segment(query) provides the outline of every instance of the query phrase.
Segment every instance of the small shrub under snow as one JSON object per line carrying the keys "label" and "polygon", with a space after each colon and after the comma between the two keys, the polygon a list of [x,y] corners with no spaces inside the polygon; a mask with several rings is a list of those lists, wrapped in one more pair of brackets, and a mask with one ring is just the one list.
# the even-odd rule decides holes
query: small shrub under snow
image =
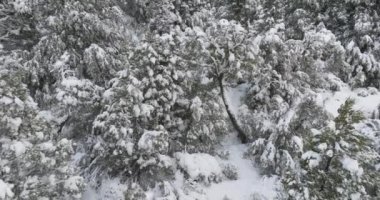
{"label": "small shrub under snow", "polygon": [[238,178],[238,174],[236,166],[235,166],[231,164],[227,164],[223,166],[223,173],[227,179],[228,178],[230,180],[237,180]]}
{"label": "small shrub under snow", "polygon": [[222,176],[222,171],[223,171],[218,162],[214,157],[208,154],[200,153],[188,154],[190,153],[176,153],[175,156],[178,162],[179,167],[188,175],[190,179],[197,181],[202,181],[207,184],[211,182],[219,182]]}

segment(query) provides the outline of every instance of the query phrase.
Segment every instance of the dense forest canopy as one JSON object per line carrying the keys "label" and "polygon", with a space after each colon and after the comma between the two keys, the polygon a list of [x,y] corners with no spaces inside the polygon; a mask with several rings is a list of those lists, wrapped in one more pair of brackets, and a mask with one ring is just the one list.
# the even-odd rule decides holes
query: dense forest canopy
{"label": "dense forest canopy", "polygon": [[[209,199],[205,188],[230,181],[239,181],[243,176],[237,163],[232,163],[234,152],[226,149],[225,142],[237,139],[236,149],[243,151],[244,157],[262,177],[270,177],[276,180],[275,195],[270,197],[259,193],[253,194],[246,199],[332,200],[336,199],[349,200],[380,199],[380,0],[213,0],[0,0],[0,200],[89,199],[89,192],[99,199],[126,199],[140,200]],[[106,187],[112,180],[118,180],[117,188]]]}

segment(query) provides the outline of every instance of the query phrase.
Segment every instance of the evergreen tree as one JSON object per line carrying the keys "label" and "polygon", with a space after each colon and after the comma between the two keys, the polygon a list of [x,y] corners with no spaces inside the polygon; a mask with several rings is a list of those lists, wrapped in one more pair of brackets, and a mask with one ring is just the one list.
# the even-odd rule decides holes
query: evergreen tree
{"label": "evergreen tree", "polygon": [[[218,87],[225,108],[234,128],[238,133],[239,137],[244,143],[247,142],[247,137],[241,128],[236,118],[230,109],[225,94],[225,88],[227,84],[235,84],[240,81],[246,79],[252,73],[251,70],[254,70],[254,59],[252,50],[247,43],[248,43],[250,35],[240,24],[234,21],[228,21],[223,19],[215,23],[213,23],[208,26],[204,27],[204,31],[201,29],[195,29],[190,33],[194,39],[190,40],[189,44],[187,45],[191,52],[195,52],[192,56],[198,57],[201,64],[197,71],[201,72],[201,76],[205,77]],[[190,62],[191,65],[196,64]]]}
{"label": "evergreen tree", "polygon": [[18,61],[19,57],[8,56],[1,59],[0,80],[1,83],[0,96],[1,101],[0,112],[1,119],[0,124],[1,135],[0,146],[0,161],[2,180],[9,184],[13,185],[12,191],[15,198],[20,199],[68,198],[73,199],[80,199],[84,185],[83,178],[76,175],[77,172],[75,168],[69,164],[73,152],[73,142],[57,134],[57,129],[54,123],[38,110],[38,106],[33,100],[28,91],[27,87],[22,81],[27,73],[22,68]]}
{"label": "evergreen tree", "polygon": [[33,18],[33,15],[31,7],[31,2],[25,1],[18,1],[7,0],[0,2],[0,16],[1,20],[0,25],[1,29],[0,34],[0,41],[2,48],[7,51],[12,50],[20,49],[25,50],[30,50],[36,42],[38,42],[39,37],[39,33],[36,29],[36,22]]}
{"label": "evergreen tree", "polygon": [[305,145],[305,151],[302,156],[304,169],[307,169],[304,180],[307,186],[310,199],[337,199],[335,198],[352,199],[358,198],[365,199],[369,197],[365,189],[364,181],[367,181],[364,174],[369,173],[370,168],[363,168],[368,161],[369,157],[364,155],[372,152],[368,139],[356,131],[353,125],[359,122],[363,119],[362,113],[353,110],[354,100],[348,99],[338,110],[339,114],[334,120],[334,124],[323,131],[312,131],[311,137]]}

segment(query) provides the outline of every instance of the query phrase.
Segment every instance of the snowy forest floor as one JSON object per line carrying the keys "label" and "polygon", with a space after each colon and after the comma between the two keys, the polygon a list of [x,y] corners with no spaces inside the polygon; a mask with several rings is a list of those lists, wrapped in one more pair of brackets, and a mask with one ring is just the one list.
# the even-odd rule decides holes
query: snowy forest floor
{"label": "snowy forest floor", "polygon": [[226,197],[231,200],[235,200],[250,199],[253,194],[268,198],[273,200],[276,194],[275,189],[276,177],[267,178],[260,176],[258,171],[250,160],[244,158],[244,154],[246,151],[248,146],[240,143],[240,142],[235,135],[231,135],[227,137],[223,143],[221,150],[229,152],[229,159],[221,162],[224,164],[230,164],[236,167],[238,175],[238,180],[227,180],[220,183],[214,183],[209,187],[205,189],[206,196],[211,200],[218,199],[222,200],[225,196]]}

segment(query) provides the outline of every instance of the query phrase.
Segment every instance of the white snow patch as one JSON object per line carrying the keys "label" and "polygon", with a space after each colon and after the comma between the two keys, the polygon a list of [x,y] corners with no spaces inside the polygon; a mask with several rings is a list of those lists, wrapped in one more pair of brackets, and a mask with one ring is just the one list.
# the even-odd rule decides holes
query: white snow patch
{"label": "white snow patch", "polygon": [[80,191],[80,188],[83,183],[83,178],[80,176],[75,176],[71,177],[66,180],[65,180],[64,184],[64,188],[69,191],[72,192],[76,192]]}
{"label": "white snow patch", "polygon": [[239,109],[241,105],[241,103],[242,97],[246,94],[247,88],[250,86],[247,84],[241,84],[234,88],[226,88],[226,97],[229,107],[231,111],[234,115],[238,115],[239,113]]}
{"label": "white snow patch", "polygon": [[60,57],[60,59],[56,61],[53,65],[53,69],[59,71],[57,70],[62,70],[68,61],[69,61],[70,55],[67,51]]}
{"label": "white snow patch", "polygon": [[378,164],[376,164],[375,167],[376,170],[380,170],[380,163]]}
{"label": "white snow patch", "polygon": [[343,168],[349,171],[354,174],[356,174],[360,176],[363,174],[363,170],[359,165],[358,161],[351,158],[347,156],[345,156],[342,160],[341,158],[341,162],[343,166]]}
{"label": "white snow patch", "polygon": [[230,63],[231,61],[231,63],[235,61],[235,56],[231,51],[229,54],[229,58],[228,59]]}
{"label": "white snow patch", "polygon": [[361,200],[361,194],[359,193],[355,193],[350,195],[352,200]]}
{"label": "white snow patch", "polygon": [[28,1],[26,0],[13,0],[15,1],[11,2],[13,5],[15,10],[20,13],[27,13],[31,12],[31,9]]}
{"label": "white snow patch", "polygon": [[155,143],[157,140],[155,139],[159,137],[163,134],[165,134],[161,131],[145,131],[143,135],[141,137],[138,142],[138,148],[139,150],[143,150],[147,152],[153,152],[155,148]]}
{"label": "white snow patch", "polygon": [[[340,91],[334,92],[328,91],[319,93],[317,99],[317,103],[322,106],[330,113],[335,117],[338,116],[338,110],[341,105],[347,100],[345,99],[351,98],[355,100],[354,110],[358,110],[363,112],[365,116],[369,117],[372,115],[373,111],[377,109],[377,107],[380,103],[380,92],[374,92],[372,87],[368,89],[362,88],[351,90],[349,86],[345,84],[343,84]],[[365,90],[366,95],[363,94]]]}
{"label": "white snow patch", "polygon": [[10,128],[14,131],[18,131],[19,128],[22,123],[22,119],[19,117],[15,118],[7,118],[8,123],[8,127]]}
{"label": "white snow patch", "polygon": [[121,183],[120,179],[116,178],[117,179],[104,179],[101,184],[98,190],[95,190],[95,189],[91,187],[87,187],[84,193],[83,194],[82,200],[120,200],[124,199],[124,193],[127,189],[127,185]]}
{"label": "white snow patch", "polygon": [[243,158],[243,154],[247,151],[247,146],[243,144],[235,144],[230,141],[239,141],[236,139],[230,139],[229,137],[229,141],[225,145],[223,149],[228,150],[230,154],[229,160],[223,162],[226,164],[232,164],[237,168],[238,176],[238,180],[226,180],[220,183],[214,183],[209,187],[205,189],[206,196],[210,200],[215,200],[222,199],[226,197],[232,200],[249,200],[253,194],[258,194],[269,199],[274,199],[276,195],[276,183],[277,179],[275,177],[267,178],[260,176],[258,171],[253,165],[251,161]]}
{"label": "white snow patch", "polygon": [[322,143],[318,145],[318,149],[322,151],[325,151],[327,148],[328,147],[326,143]]}
{"label": "white snow patch", "polygon": [[56,117],[55,117],[51,111],[45,110],[44,111],[40,111],[38,114],[38,116],[48,121],[57,121]]}
{"label": "white snow patch", "polygon": [[46,142],[45,142],[39,145],[39,146],[42,151],[51,152],[55,151],[56,149],[56,148],[52,142],[50,141]]}
{"label": "white snow patch", "polygon": [[292,140],[298,147],[298,149],[302,151],[303,147],[303,142],[301,138],[297,136],[293,136],[292,139]]}
{"label": "white snow patch", "polygon": [[90,187],[89,187],[87,188],[86,188],[82,196],[82,200],[98,200],[98,196],[97,192],[94,188]]}
{"label": "white snow patch", "polygon": [[26,152],[26,146],[24,145],[25,144],[19,141],[16,141],[18,142],[14,142],[11,146],[11,148],[15,153],[16,157],[18,157],[22,155]]}
{"label": "white snow patch", "polygon": [[222,175],[222,170],[216,158],[208,154],[202,153],[196,153],[192,154],[186,153],[176,153],[175,156],[178,161],[179,166],[189,175],[192,180],[204,179],[207,183],[208,180]]}
{"label": "white snow patch", "polygon": [[320,154],[317,153],[313,151],[308,151],[304,153],[301,158],[304,160],[308,160],[308,164],[310,168],[312,168],[318,166],[319,162],[321,161],[321,157]]}
{"label": "white snow patch", "polygon": [[0,98],[0,103],[3,104],[7,105],[13,103],[13,99],[5,96],[4,96]]}
{"label": "white snow patch", "polygon": [[195,188],[189,189],[186,188],[186,181],[184,175],[179,171],[178,170],[175,174],[175,179],[172,183],[172,185],[176,190],[177,195],[179,200],[195,200],[193,199],[201,200],[205,200],[206,198],[204,194],[204,193],[198,191],[195,185]]}
{"label": "white snow patch", "polygon": [[9,199],[7,198],[11,199],[14,195],[14,194],[11,189],[12,189],[13,186],[4,182],[4,181],[0,179],[0,199]]}

